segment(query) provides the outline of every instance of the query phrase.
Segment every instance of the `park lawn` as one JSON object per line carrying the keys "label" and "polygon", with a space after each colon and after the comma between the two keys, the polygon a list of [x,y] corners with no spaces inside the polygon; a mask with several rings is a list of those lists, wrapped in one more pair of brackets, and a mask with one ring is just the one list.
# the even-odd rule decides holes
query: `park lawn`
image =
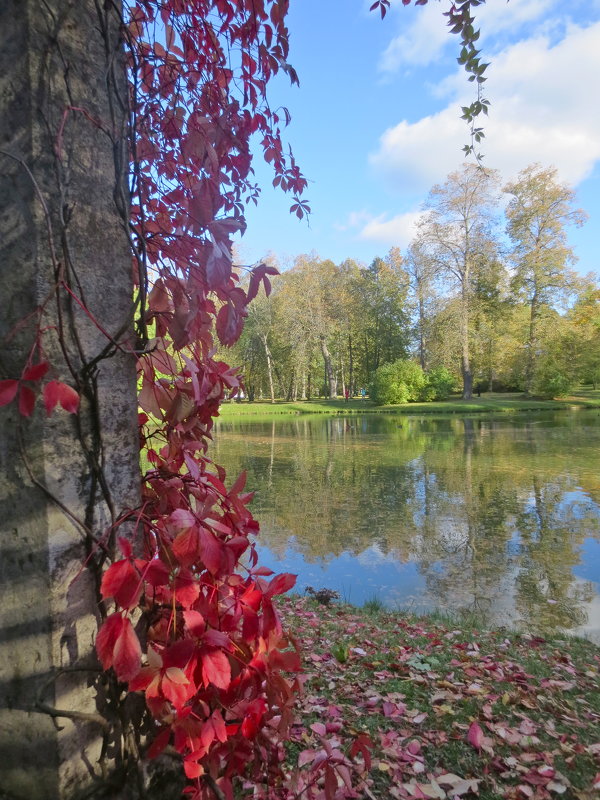
{"label": "park lawn", "polygon": [[266,400],[250,402],[244,401],[240,403],[233,401],[223,403],[220,408],[220,415],[224,420],[242,417],[269,417],[287,414],[342,414],[346,415],[373,413],[400,414],[427,414],[514,413],[526,411],[549,411],[592,408],[600,408],[600,390],[582,389],[567,397],[553,400],[543,400],[528,398],[516,393],[488,393],[465,402],[456,395],[445,401],[387,406],[376,406],[371,400],[354,398],[346,402],[342,399],[331,400],[321,399],[306,401],[289,402],[277,400],[274,404]]}
{"label": "park lawn", "polygon": [[319,605],[314,599],[284,598],[281,604],[284,621],[302,649],[305,683],[288,758],[309,765],[322,748],[322,736],[346,754],[361,734],[372,742],[368,770],[360,753],[353,759],[365,782],[357,797],[381,800],[392,798],[479,798],[483,800],[543,800],[562,797],[568,800],[591,800],[600,796],[600,695],[599,688],[600,648],[586,640],[567,637],[546,638],[504,629],[485,631],[465,622],[457,624],[438,617],[420,618],[398,612],[370,611],[345,605]]}

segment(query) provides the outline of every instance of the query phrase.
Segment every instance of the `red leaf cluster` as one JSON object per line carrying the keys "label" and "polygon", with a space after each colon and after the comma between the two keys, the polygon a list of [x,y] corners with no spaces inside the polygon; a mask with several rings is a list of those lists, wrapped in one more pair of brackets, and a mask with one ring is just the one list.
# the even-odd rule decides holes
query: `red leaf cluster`
{"label": "red leaf cluster", "polygon": [[[49,372],[50,364],[44,360],[34,364],[27,363],[19,380],[14,379],[0,380],[0,407],[11,403],[18,396],[18,409],[21,416],[30,417],[33,413],[35,407],[36,395],[29,383],[37,383]],[[59,403],[68,413],[77,413],[79,406],[79,395],[73,388],[62,382],[53,379],[43,386],[43,395],[46,412],[48,417]]]}

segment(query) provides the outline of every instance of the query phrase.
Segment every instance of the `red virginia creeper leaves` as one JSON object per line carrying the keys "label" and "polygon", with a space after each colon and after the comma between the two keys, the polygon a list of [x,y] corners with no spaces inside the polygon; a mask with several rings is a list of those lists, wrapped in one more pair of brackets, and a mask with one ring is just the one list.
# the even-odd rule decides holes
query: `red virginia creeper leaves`
{"label": "red virginia creeper leaves", "polygon": [[35,394],[28,386],[21,385],[19,392],[18,408],[21,415],[28,417],[32,416],[35,404]]}
{"label": "red virginia creeper leaves", "polygon": [[18,380],[0,380],[0,407],[9,404],[15,398],[19,385]]}
{"label": "red virginia creeper leaves", "polygon": [[231,681],[231,667],[228,657],[221,650],[213,650],[205,652],[202,656],[202,677],[205,685],[212,684],[217,687],[223,689],[227,689]]}
{"label": "red virginia creeper leaves", "polygon": [[[130,691],[145,691],[148,709],[158,722],[158,736],[150,755],[158,754],[170,741],[182,757],[188,779],[211,773],[226,797],[233,797],[232,777],[246,773],[252,780],[264,771],[260,761],[276,751],[275,729],[282,737],[290,724],[293,693],[280,671],[297,667],[297,656],[280,637],[282,627],[271,598],[294,585],[292,575],[263,580],[271,571],[255,569],[257,557],[250,538],[259,528],[247,507],[252,493],[242,494],[246,476],[241,476],[227,492],[225,472],[211,463],[206,450],[221,400],[240,387],[239,373],[213,358],[215,332],[222,344],[232,345],[241,334],[248,306],[263,282],[267,295],[275,268],[262,264],[252,273],[247,295],[232,264],[232,235],[245,231],[244,202],[256,199],[249,139],[256,133],[274,170],[277,185],[294,195],[295,213],[302,218],[309,208],[300,196],[307,183],[280,138],[282,110],[272,111],[264,96],[267,81],[280,70],[298,80],[288,61],[288,33],[284,23],[289,0],[255,0],[251,3],[228,0],[140,0],[131,4],[124,36],[128,37],[131,99],[136,121],[136,157],[131,224],[136,236],[134,275],[152,275],[145,320],[153,335],[139,361],[141,423],[150,468],[143,483],[143,503],[138,525],[147,549],[144,561],[133,560],[129,551],[106,571],[101,592],[127,610],[142,602],[147,617],[148,665],[134,672],[135,633],[121,613],[108,618],[98,636],[98,653],[106,669],[113,665],[120,677],[131,670]],[[49,414],[65,395],[53,381],[43,396]],[[195,800],[206,800],[206,787],[200,782],[187,791]],[[273,719],[272,742],[262,731]],[[164,33],[156,39],[156,21]],[[256,739],[256,751],[247,740]]]}
{"label": "red virginia creeper leaves", "polygon": [[133,678],[140,670],[141,652],[141,646],[138,638],[129,619],[124,617],[121,631],[116,640],[113,652],[112,661],[112,665],[119,680],[123,681],[127,681]]}
{"label": "red virginia creeper leaves", "polygon": [[296,575],[288,573],[282,573],[272,579],[265,594],[268,598],[278,595],[283,594],[291,589],[295,584],[297,579]]}
{"label": "red virginia creeper leaves", "polygon": [[21,376],[22,380],[37,381],[44,377],[48,371],[49,365],[47,361],[44,361],[37,364],[31,366],[26,369]]}
{"label": "red virginia creeper leaves", "polygon": [[77,413],[79,406],[79,396],[77,392],[67,385],[58,381],[54,380],[47,383],[44,387],[43,395],[46,412],[48,416],[52,413],[57,404],[61,405],[63,409],[70,413]]}
{"label": "red virginia creeper leaves", "polygon": [[114,668],[119,680],[129,681],[140,671],[141,647],[138,638],[129,619],[117,612],[109,616],[100,628],[96,640],[96,649],[101,662],[104,669]]}
{"label": "red virginia creeper leaves", "polygon": [[113,597],[123,609],[130,610],[137,606],[143,590],[143,582],[138,572],[127,558],[112,564],[103,575],[101,586],[101,593],[104,598]]}

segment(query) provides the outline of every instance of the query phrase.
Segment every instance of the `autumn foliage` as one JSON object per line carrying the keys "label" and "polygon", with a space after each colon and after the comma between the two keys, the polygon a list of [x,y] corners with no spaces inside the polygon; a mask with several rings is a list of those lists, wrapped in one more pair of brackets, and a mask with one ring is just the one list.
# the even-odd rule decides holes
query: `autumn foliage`
{"label": "autumn foliage", "polygon": [[257,198],[258,189],[252,182],[250,139],[258,136],[266,159],[274,167],[274,182],[294,195],[293,212],[306,208],[299,196],[306,183],[291,155],[285,155],[280,136],[281,116],[269,108],[264,92],[269,79],[281,69],[295,75],[287,64],[288,36],[284,21],[288,2],[173,1],[132,3],[126,31],[132,112],[137,123],[132,141],[131,231],[140,306],[137,332],[144,351],[139,361],[141,447],[149,468],[143,479],[143,506],[132,513],[135,537],[119,539],[123,558],[114,562],[102,576],[101,595],[116,605],[97,635],[97,649],[104,668],[113,670],[130,692],[143,692],[155,727],[147,755],[154,758],[167,748],[180,754],[189,785],[185,793],[192,798],[233,797],[233,777],[271,783],[275,792],[281,779],[281,744],[290,725],[299,659],[284,633],[272,600],[292,587],[296,578],[259,568],[251,538],[259,528],[247,507],[252,495],[245,492],[243,474],[227,489],[224,471],[212,463],[206,451],[221,400],[239,390],[240,376],[213,356],[215,330],[221,344],[234,344],[241,332],[248,304],[274,271],[263,264],[251,270],[244,289],[232,262],[232,235],[245,229],[244,203]]}

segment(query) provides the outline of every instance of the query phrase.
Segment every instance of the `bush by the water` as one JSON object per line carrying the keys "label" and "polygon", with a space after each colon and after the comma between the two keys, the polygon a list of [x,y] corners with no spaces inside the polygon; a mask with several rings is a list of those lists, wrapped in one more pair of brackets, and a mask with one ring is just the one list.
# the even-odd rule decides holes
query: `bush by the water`
{"label": "bush by the water", "polygon": [[533,388],[533,393],[537,396],[551,399],[557,397],[563,397],[569,395],[573,389],[574,381],[572,377],[568,375],[555,364],[550,361],[543,363],[537,371],[534,379]]}
{"label": "bush by the water", "polygon": [[415,362],[408,360],[399,360],[392,363],[383,365],[375,371],[370,389],[371,399],[378,405],[402,404],[419,400],[426,383],[425,375],[421,367]]}
{"label": "bush by the water", "polygon": [[425,401],[433,401],[444,400],[448,398],[455,388],[455,378],[447,368],[443,367],[437,367],[430,370],[425,373],[426,383],[421,395],[421,399]]}
{"label": "bush by the water", "polygon": [[447,398],[453,390],[455,381],[451,373],[445,367],[437,367],[426,373],[415,361],[401,359],[389,364],[382,365],[375,371],[370,390],[371,399],[378,405],[406,404],[410,402],[442,400]]}

